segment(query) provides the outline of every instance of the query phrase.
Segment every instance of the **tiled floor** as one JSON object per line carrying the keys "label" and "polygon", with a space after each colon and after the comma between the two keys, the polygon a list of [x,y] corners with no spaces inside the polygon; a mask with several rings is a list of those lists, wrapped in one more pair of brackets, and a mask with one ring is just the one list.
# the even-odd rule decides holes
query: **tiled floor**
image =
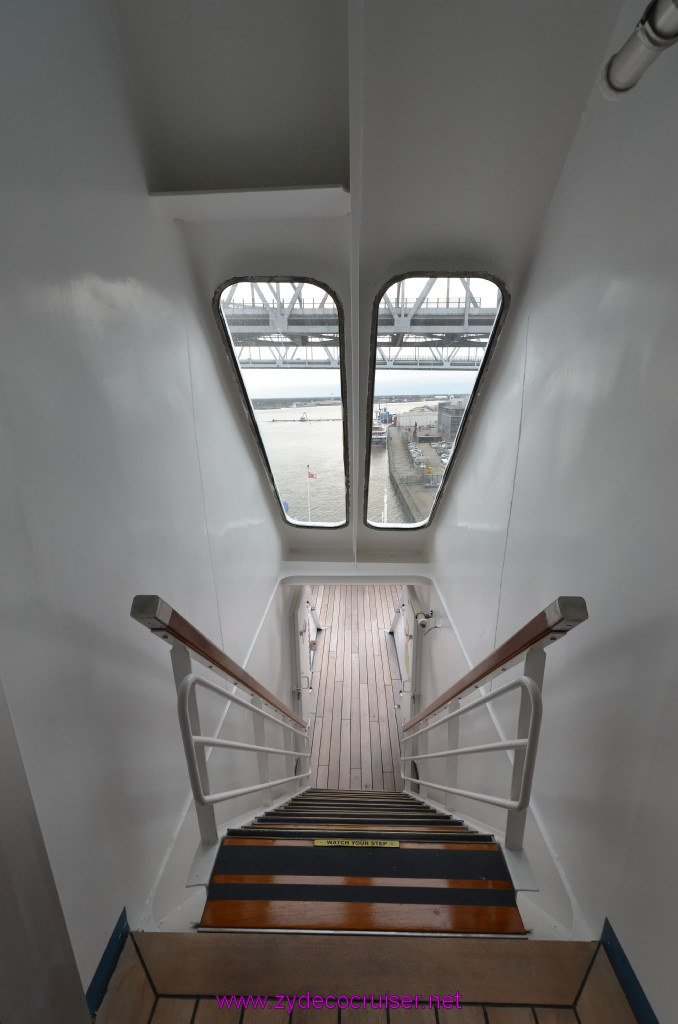
{"label": "tiled floor", "polygon": [[314,661],[312,690],[304,692],[303,712],[312,727],[312,756],[310,785],[317,788],[395,791],[402,789],[399,768],[399,747],[393,694],[400,682],[393,639],[389,632],[401,589],[394,586],[326,586],[313,588],[316,607],[323,630],[319,633]]}
{"label": "tiled floor", "polygon": [[[292,972],[284,961],[277,977],[271,938],[266,941],[255,959],[249,946],[262,937],[252,937],[243,945],[243,936],[224,937],[140,933],[128,939],[97,1018],[97,1024],[634,1024],[635,1020],[604,951],[591,943],[550,943],[485,940],[452,940],[447,947],[423,945],[420,969],[412,968],[411,943],[398,938],[392,943],[371,940],[371,957],[361,947],[355,955],[345,943],[337,944],[337,963],[328,963],[324,947],[315,936],[316,958],[309,958],[305,938],[293,949],[289,965],[299,953],[307,955],[300,968],[312,993],[355,993],[375,990],[374,1003],[345,1009],[293,1007],[291,1014],[285,1001],[276,1008],[274,995],[266,1007],[220,1006],[216,997],[228,994],[212,984],[217,976],[242,992],[260,990],[263,977],[271,978],[275,988],[284,988],[280,978]],[[449,991],[454,1004],[455,983],[459,984],[461,1009],[445,1007],[426,994],[417,1008],[379,1008],[385,964],[394,964],[393,950],[404,954],[399,972],[395,963],[390,979],[390,993],[413,991]],[[516,978],[524,978],[526,990],[562,998],[564,979],[572,1004],[555,1003],[547,998],[533,1005],[497,1000],[497,995],[515,993]],[[425,977],[429,975],[422,985],[407,986],[416,974]],[[366,982],[371,967],[380,984]],[[300,992],[297,978],[289,987],[289,992]],[[474,1002],[466,1002],[462,992],[473,992]],[[204,985],[207,990],[189,994],[188,989]],[[362,980],[350,981],[359,975],[358,964],[362,964]],[[285,937],[281,952],[288,946],[290,937]],[[477,999],[481,989],[488,1001]],[[210,963],[210,955],[217,950],[219,955]],[[458,981],[449,983],[452,972]]]}

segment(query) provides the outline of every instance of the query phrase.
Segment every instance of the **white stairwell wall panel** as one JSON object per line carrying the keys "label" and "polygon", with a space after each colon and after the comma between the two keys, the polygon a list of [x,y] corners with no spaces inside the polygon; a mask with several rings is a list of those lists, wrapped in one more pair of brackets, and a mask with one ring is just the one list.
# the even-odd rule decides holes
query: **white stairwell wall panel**
{"label": "white stairwell wall panel", "polygon": [[[474,661],[492,649],[498,615],[497,640],[505,639],[559,593],[584,595],[591,618],[548,651],[541,750],[536,765],[534,796],[566,874],[595,934],[608,916],[660,1020],[674,1014],[673,965],[678,898],[673,861],[678,834],[675,793],[678,757],[674,740],[676,640],[675,581],[677,572],[675,443],[678,436],[676,248],[678,205],[673,201],[678,150],[672,98],[678,87],[678,61],[672,52],[657,63],[633,92],[611,104],[595,89],[552,203],[523,300],[514,308],[483,405],[442,508],[432,548],[436,578]],[[640,13],[636,3],[625,3],[609,51],[622,42]],[[521,430],[517,414],[522,383],[525,391]]]}
{"label": "white stairwell wall panel", "polygon": [[186,795],[186,771],[179,737],[168,649],[129,618],[130,599],[137,592],[158,592],[239,661],[246,656],[276,583],[280,544],[273,504],[252,466],[250,449],[219,385],[216,342],[208,314],[203,316],[173,226],[159,218],[149,203],[121,53],[105,6],[80,0],[28,0],[7,14],[0,43],[5,80],[1,96],[3,135],[0,288],[0,478],[0,561],[0,666],[17,737],[83,984],[87,986],[124,904],[133,923],[153,882]]}
{"label": "white stairwell wall panel", "polygon": [[67,930],[2,685],[0,678],[0,819],[4,823],[0,833],[0,1013],[5,1024],[20,1024],[24,1021],[55,1020],[86,1024],[90,1019]]}

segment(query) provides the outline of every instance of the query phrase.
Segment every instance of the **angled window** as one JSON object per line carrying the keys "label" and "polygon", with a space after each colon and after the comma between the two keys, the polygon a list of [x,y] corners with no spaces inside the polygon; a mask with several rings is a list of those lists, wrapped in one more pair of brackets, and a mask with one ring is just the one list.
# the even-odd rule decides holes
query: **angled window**
{"label": "angled window", "polygon": [[337,297],[321,284],[305,279],[274,278],[254,280],[233,279],[216,291],[215,308],[227,349],[236,368],[251,423],[260,443],[266,470],[277,495],[285,520],[295,526],[340,527],[347,523],[347,457],[343,352],[343,313]]}
{"label": "angled window", "polygon": [[496,335],[504,297],[500,286],[485,277],[414,274],[403,276],[386,285],[375,301],[373,316],[370,386],[371,417],[367,458],[366,522],[370,526],[385,528],[410,528],[428,525],[458,448],[486,358]]}

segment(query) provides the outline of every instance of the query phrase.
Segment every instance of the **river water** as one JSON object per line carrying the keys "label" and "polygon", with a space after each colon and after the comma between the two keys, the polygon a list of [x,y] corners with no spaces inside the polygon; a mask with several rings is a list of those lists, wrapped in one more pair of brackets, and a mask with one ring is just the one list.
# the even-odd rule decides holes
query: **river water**
{"label": "river water", "polygon": [[[301,522],[339,523],[345,520],[345,491],[342,434],[342,408],[338,405],[275,409],[256,409],[255,414],[280,496],[288,505],[288,514]],[[369,495],[368,517],[371,522],[381,523],[386,493],[389,523],[407,522],[389,477],[386,447],[372,447],[371,452],[371,473]],[[405,412],[418,403],[389,403],[389,410]],[[356,495],[357,505],[362,506],[362,495]],[[302,414],[308,417],[304,423],[299,420]],[[308,472],[317,476],[309,480]]]}

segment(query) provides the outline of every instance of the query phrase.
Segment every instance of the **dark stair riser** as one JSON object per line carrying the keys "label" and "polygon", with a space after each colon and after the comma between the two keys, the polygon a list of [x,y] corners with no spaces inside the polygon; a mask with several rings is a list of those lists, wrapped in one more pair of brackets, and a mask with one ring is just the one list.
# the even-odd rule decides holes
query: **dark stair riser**
{"label": "dark stair riser", "polygon": [[[472,880],[511,881],[502,853],[498,848],[487,850],[424,849],[351,847],[286,847],[222,845],[218,854],[214,871],[215,875],[307,875],[363,877],[422,878],[448,878]],[[369,890],[363,888],[364,899]]]}
{"label": "dark stair riser", "polygon": [[369,888],[360,886],[306,885],[278,883],[270,884],[211,884],[208,891],[208,900],[253,900],[313,902],[323,901],[345,903],[368,901],[372,904],[388,903],[403,904],[434,904],[444,906],[515,906],[515,896],[511,890],[446,889],[419,887],[385,887],[373,886]]}

